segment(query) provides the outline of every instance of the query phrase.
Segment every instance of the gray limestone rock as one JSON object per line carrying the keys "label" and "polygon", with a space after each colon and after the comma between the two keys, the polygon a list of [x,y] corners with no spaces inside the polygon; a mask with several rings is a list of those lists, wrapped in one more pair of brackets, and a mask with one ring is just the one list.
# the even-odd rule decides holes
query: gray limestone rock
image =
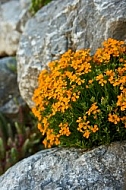
{"label": "gray limestone rock", "polygon": [[4,114],[11,115],[17,114],[19,110],[19,106],[24,105],[24,103],[20,95],[17,82],[17,67],[16,58],[14,57],[8,57],[0,59],[0,112]]}
{"label": "gray limestone rock", "polygon": [[37,79],[38,75],[48,62],[55,59],[59,58],[59,56],[70,48],[74,50],[78,49],[87,48],[91,48],[91,53],[94,53],[97,48],[101,47],[101,43],[106,39],[110,37],[122,40],[126,39],[126,0],[86,0],[55,0],[50,3],[39,11],[38,11],[36,15],[27,22],[26,26],[20,41],[18,50],[17,54],[18,66],[18,77],[19,87],[22,96],[31,108],[33,104],[31,99],[33,92],[37,85]]}
{"label": "gray limestone rock", "polygon": [[124,186],[124,182],[126,179],[125,173],[126,169],[126,142],[116,142],[107,147],[108,146],[101,146],[92,150],[85,152],[81,149],[69,148],[71,149],[65,148],[54,148],[46,150],[39,152],[32,156],[21,161],[9,169],[5,174],[0,177],[0,190],[122,190]]}
{"label": "gray limestone rock", "polygon": [[22,9],[21,5],[19,0],[13,0],[11,1],[2,1],[0,7],[0,56],[11,55],[15,55],[17,50],[18,45],[21,34],[24,29],[25,24],[29,17],[28,10],[29,9]]}

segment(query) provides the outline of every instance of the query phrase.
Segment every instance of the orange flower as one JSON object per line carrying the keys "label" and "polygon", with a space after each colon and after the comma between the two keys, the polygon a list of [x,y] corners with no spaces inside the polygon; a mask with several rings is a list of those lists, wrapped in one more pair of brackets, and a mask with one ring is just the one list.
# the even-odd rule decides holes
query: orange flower
{"label": "orange flower", "polygon": [[84,114],[83,118],[83,120],[80,116],[76,122],[79,123],[78,126],[77,130],[82,133],[83,133],[83,137],[88,138],[89,138],[90,133],[89,129],[90,131],[91,127],[89,124],[91,122],[87,121],[86,122],[86,117]]}
{"label": "orange flower", "polygon": [[120,57],[119,62],[123,62],[124,60],[125,59],[121,58]]}
{"label": "orange flower", "polygon": [[73,94],[71,98],[72,101],[74,102],[79,98],[80,92],[76,92],[78,93],[73,93]]}
{"label": "orange flower", "polygon": [[77,124],[78,122],[79,124],[82,120],[82,118],[80,116],[77,121],[76,119]]}
{"label": "orange flower", "polygon": [[34,107],[32,109],[33,114],[38,118],[39,122],[40,121],[42,117],[39,111]]}
{"label": "orange flower", "polygon": [[88,140],[90,133],[90,131],[88,130],[86,130],[83,135],[83,137],[87,138]]}
{"label": "orange flower", "polygon": [[94,114],[101,112],[100,111],[98,108],[97,103],[96,102],[92,104],[90,108],[86,113],[86,114],[91,115],[91,113]]}
{"label": "orange flower", "polygon": [[99,129],[97,125],[95,123],[94,127],[91,128],[92,132],[94,133],[98,131]]}
{"label": "orange flower", "polygon": [[61,123],[59,125],[60,129],[59,133],[61,134],[59,135],[64,135],[68,136],[72,133],[69,131],[68,123],[63,123],[65,124]]}
{"label": "orange flower", "polygon": [[118,104],[116,105],[121,107],[121,111],[124,111],[126,108],[126,88],[123,88],[122,92],[118,97],[117,95],[118,100],[116,104]]}
{"label": "orange flower", "polygon": [[105,81],[104,78],[103,74],[101,74],[96,77],[96,81],[99,81],[99,84],[101,84],[101,86],[105,86],[103,85],[107,83],[106,79]]}
{"label": "orange flower", "polygon": [[106,70],[105,74],[108,76],[114,76],[116,74],[112,71],[114,70]]}
{"label": "orange flower", "polygon": [[125,129],[126,127],[126,116],[123,116],[121,119],[124,124]]}
{"label": "orange flower", "polygon": [[103,48],[101,48],[97,49],[96,53],[94,54],[93,59],[96,63],[101,64],[101,63],[105,63],[107,64],[110,60],[112,54],[113,56],[114,57],[119,57],[119,55],[125,52],[125,47],[122,45],[124,45],[124,41],[118,41],[114,39],[109,38],[107,41],[103,42]]}
{"label": "orange flower", "polygon": [[93,80],[89,80],[88,83],[91,84],[93,83]]}
{"label": "orange flower", "polygon": [[115,114],[108,114],[108,121],[113,122],[111,123],[117,124],[120,120],[120,118]]}

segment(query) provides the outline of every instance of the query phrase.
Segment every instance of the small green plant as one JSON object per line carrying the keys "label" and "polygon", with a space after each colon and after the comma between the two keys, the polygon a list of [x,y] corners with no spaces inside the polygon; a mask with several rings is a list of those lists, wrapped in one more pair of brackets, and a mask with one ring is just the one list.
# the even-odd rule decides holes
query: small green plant
{"label": "small green plant", "polygon": [[95,56],[90,56],[90,50],[81,50],[74,52],[70,50],[62,55],[60,59],[49,63],[48,68],[42,71],[39,76],[38,81],[39,82],[38,87],[34,92],[33,101],[35,102],[35,106],[32,110],[34,114],[38,119],[38,128],[42,134],[46,137],[43,141],[44,145],[49,148],[53,146],[75,146],[89,148],[103,144],[108,144],[111,142],[126,139],[126,46],[124,42],[111,39],[109,39],[103,43],[103,47],[98,49],[94,55]]}
{"label": "small green plant", "polygon": [[[5,118],[1,113],[0,116],[0,175],[4,173],[8,168],[16,163],[22,159],[33,154],[39,150],[43,149],[42,148],[41,143],[41,135],[39,131],[37,129],[36,121],[31,112],[28,111],[28,112],[24,114],[20,107],[19,119],[17,122],[11,123],[8,122],[7,118]],[[27,114],[27,117],[25,117],[25,114]]]}
{"label": "small green plant", "polygon": [[31,5],[30,10],[32,14],[34,14],[40,9],[47,4],[53,0],[31,0]]}

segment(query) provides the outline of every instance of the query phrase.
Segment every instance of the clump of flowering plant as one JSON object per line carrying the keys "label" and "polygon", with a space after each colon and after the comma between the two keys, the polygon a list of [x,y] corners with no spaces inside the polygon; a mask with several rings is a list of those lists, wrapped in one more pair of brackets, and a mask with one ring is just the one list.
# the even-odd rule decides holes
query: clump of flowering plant
{"label": "clump of flowering plant", "polygon": [[109,143],[113,141],[122,140],[126,139],[126,46],[124,42],[113,39],[109,39],[103,43],[103,47],[98,49],[94,55],[95,56],[90,56],[90,49],[73,52],[70,50],[63,54],[60,59],[49,63],[48,68],[42,71],[39,76],[38,81],[39,82],[38,87],[34,92],[33,101],[35,102],[35,106],[32,110],[34,114],[38,119],[38,128],[45,137],[43,142],[45,146],[49,148],[56,145],[66,146],[91,147]]}

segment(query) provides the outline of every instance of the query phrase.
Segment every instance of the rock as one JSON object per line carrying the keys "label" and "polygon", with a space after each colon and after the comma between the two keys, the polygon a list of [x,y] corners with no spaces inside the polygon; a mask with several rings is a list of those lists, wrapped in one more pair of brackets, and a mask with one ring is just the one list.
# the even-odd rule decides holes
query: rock
{"label": "rock", "polygon": [[32,156],[29,157],[21,161],[9,169],[5,174],[0,177],[0,189],[3,190],[49,190],[88,190],[86,189],[93,190],[122,190],[124,182],[124,175],[126,167],[125,158],[126,160],[126,142],[116,142],[107,147],[108,146],[101,146],[85,153],[82,149],[69,148],[71,149],[65,148],[55,148],[41,151]]}
{"label": "rock", "polygon": [[6,57],[8,58],[4,58],[0,59],[0,94],[0,112],[9,116],[9,115],[13,115],[18,113],[19,109],[20,106],[24,106],[25,104],[20,95],[17,82],[17,65],[15,57]]}
{"label": "rock", "polygon": [[37,85],[37,77],[40,72],[45,66],[50,61],[58,58],[59,56],[70,48],[74,50],[78,49],[87,48],[91,48],[91,52],[94,53],[97,48],[101,47],[101,43],[106,39],[110,37],[122,40],[126,39],[126,4],[125,0],[115,0],[111,1],[107,0],[104,1],[100,0],[57,0],[53,1],[36,13],[36,15],[27,22],[25,29],[21,37],[17,54],[18,66],[18,76],[19,88],[22,96],[31,108],[34,105],[31,99],[33,92]]}
{"label": "rock", "polygon": [[1,4],[11,1],[12,0],[1,0],[0,3]]}
{"label": "rock", "polygon": [[31,2],[31,0],[20,0],[20,2],[22,9],[26,9],[30,6]]}
{"label": "rock", "polygon": [[10,1],[3,3],[3,0],[0,8],[0,56],[2,57],[6,55],[15,55],[16,53],[19,41],[19,39],[23,30],[24,30],[24,26],[29,17],[28,13],[28,9],[22,9],[19,0],[14,0]]}

